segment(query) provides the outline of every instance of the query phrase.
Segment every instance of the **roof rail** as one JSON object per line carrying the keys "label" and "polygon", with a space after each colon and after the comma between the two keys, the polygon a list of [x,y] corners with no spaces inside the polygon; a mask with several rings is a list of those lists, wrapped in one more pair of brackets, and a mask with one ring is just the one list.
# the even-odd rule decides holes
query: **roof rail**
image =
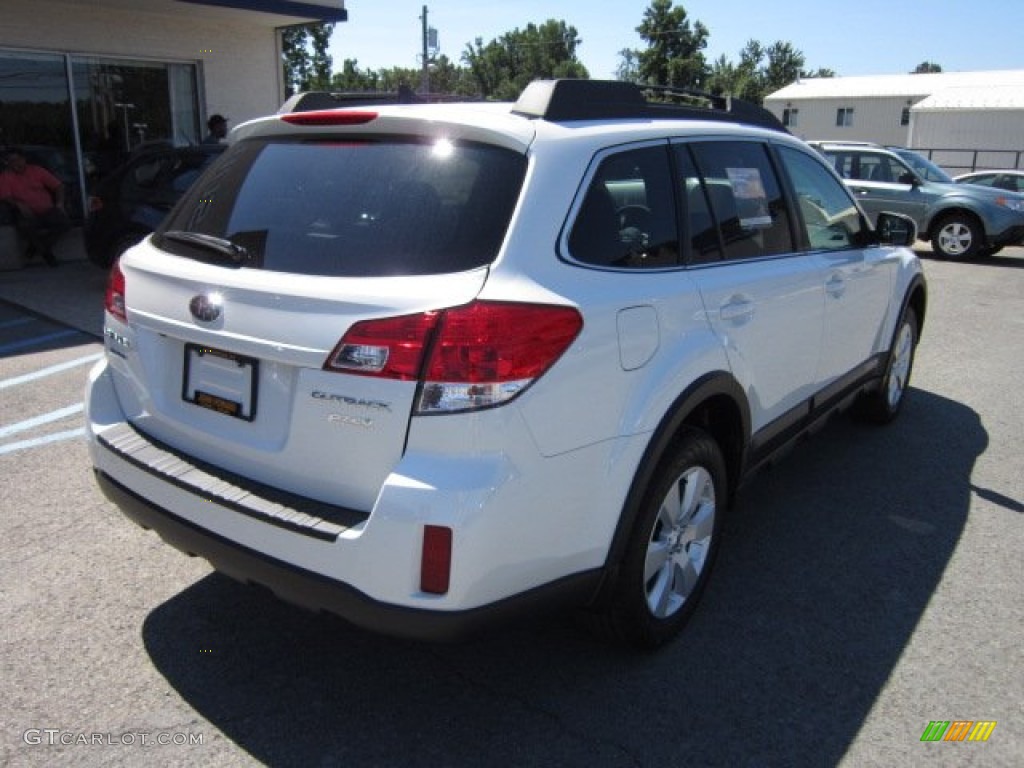
{"label": "roof rail", "polygon": [[643,118],[716,120],[751,124],[784,132],[789,132],[770,111],[751,102],[689,89],[641,85],[623,81],[568,79],[534,80],[524,90],[512,110],[516,114],[556,122],[604,119]]}

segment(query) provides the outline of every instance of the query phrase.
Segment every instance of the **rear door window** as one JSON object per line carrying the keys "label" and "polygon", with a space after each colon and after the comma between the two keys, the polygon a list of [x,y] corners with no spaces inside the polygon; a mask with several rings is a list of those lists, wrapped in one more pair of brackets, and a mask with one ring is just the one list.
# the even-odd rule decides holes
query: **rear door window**
{"label": "rear door window", "polygon": [[376,276],[447,273],[479,267],[494,260],[502,242],[525,175],[526,157],[512,151],[483,144],[339,138],[335,140],[305,141],[252,140],[233,146],[190,190],[155,237],[157,246],[182,255],[205,258],[192,244],[162,234],[171,230],[214,236],[243,247],[249,256],[242,266],[294,273],[330,276]]}

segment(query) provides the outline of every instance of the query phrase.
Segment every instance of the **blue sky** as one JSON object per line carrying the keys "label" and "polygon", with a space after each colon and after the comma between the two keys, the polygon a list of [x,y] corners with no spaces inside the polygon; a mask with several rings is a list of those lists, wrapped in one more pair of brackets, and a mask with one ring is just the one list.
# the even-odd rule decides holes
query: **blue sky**
{"label": "blue sky", "polygon": [[[997,69],[1024,69],[1024,2],[1020,0],[855,0],[841,3],[827,0],[676,0],[675,5],[684,7],[691,24],[700,20],[709,30],[707,57],[712,60],[724,53],[733,63],[749,38],[768,44],[783,39],[804,53],[807,68],[829,67],[841,75],[895,74],[908,72],[925,59],[940,64],[945,72]],[[376,69],[393,66],[418,67],[421,47],[421,8],[427,4],[429,24],[438,30],[441,52],[458,64],[467,44],[481,36],[485,43],[510,30],[554,18],[576,27],[582,42],[578,55],[593,77],[614,77],[621,49],[644,47],[635,30],[650,2],[643,0],[506,0],[345,0],[349,22],[335,26],[331,50],[338,70],[344,58],[357,58],[360,69]]]}

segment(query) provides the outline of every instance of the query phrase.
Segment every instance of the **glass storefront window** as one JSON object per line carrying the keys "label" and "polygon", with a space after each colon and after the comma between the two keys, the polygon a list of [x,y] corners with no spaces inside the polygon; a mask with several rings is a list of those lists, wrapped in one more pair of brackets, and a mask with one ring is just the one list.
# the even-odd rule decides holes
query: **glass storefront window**
{"label": "glass storefront window", "polygon": [[87,160],[87,182],[102,177],[132,154],[149,145],[199,143],[197,91],[194,65],[174,64],[94,57],[72,57],[72,65],[81,145]]}
{"label": "glass storefront window", "polygon": [[68,213],[77,220],[84,214],[82,180],[87,190],[132,153],[152,144],[198,145],[200,138],[197,68],[194,64],[4,51],[0,51],[0,146],[20,146],[32,162],[43,165],[65,182]]}
{"label": "glass storefront window", "polygon": [[42,54],[0,51],[0,147],[16,147],[22,150],[29,162],[46,168],[64,183],[69,215],[81,217],[82,205],[65,58],[58,54]]}

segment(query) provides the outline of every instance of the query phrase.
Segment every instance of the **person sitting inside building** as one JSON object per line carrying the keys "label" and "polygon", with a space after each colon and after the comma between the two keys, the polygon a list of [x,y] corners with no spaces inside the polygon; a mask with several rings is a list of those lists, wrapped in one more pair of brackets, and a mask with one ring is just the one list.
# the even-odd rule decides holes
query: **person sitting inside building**
{"label": "person sitting inside building", "polygon": [[28,258],[38,253],[49,266],[56,266],[57,262],[53,252],[53,247],[60,236],[70,228],[70,221],[64,209],[64,188],[62,182],[44,168],[29,163],[21,151],[14,149],[6,152],[3,158],[4,168],[0,175],[0,199],[12,209],[16,227],[28,242]]}

